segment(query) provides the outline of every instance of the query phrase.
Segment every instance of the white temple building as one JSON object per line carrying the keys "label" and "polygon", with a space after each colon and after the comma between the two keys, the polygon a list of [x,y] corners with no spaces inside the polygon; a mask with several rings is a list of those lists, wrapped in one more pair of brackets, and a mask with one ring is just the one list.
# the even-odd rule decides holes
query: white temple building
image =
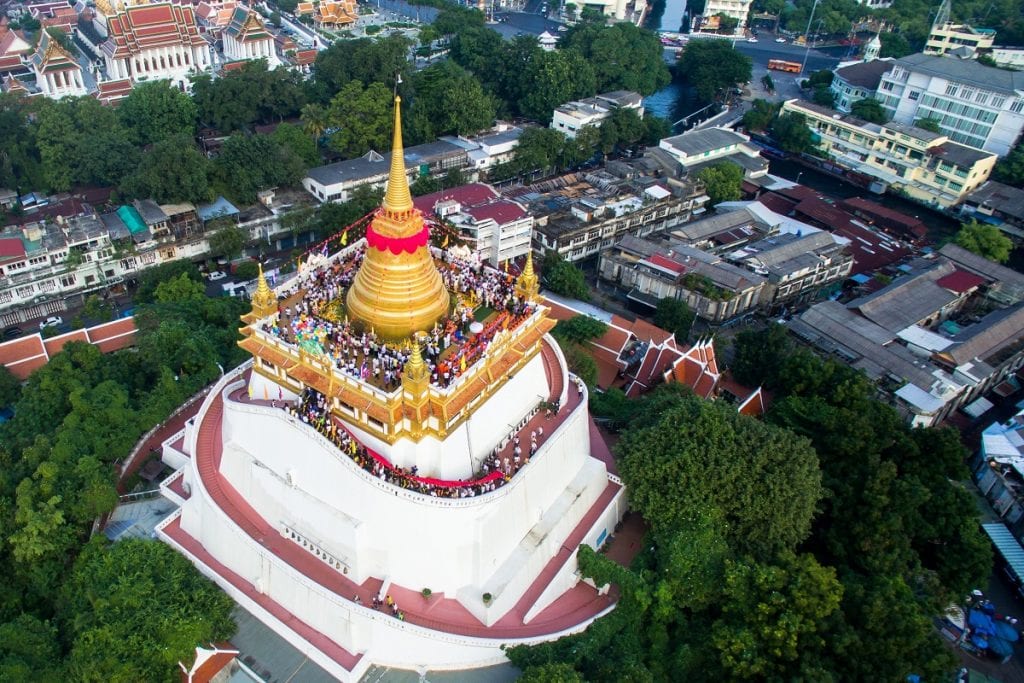
{"label": "white temple building", "polygon": [[36,79],[36,83],[41,94],[56,99],[68,96],[83,96],[87,93],[83,80],[81,67],[72,54],[47,32],[42,30],[36,51],[29,57],[29,62]]}
{"label": "white temple building", "polygon": [[396,133],[387,196],[361,238],[329,256],[312,255],[296,276],[273,292],[261,274],[251,313],[244,315],[241,346],[255,358],[216,383],[184,430],[164,442],[163,460],[177,470],[160,488],[179,508],[157,527],[158,536],[187,557],[240,604],[337,679],[357,682],[372,664],[418,670],[468,669],[506,661],[502,646],[545,641],[579,631],[615,607],[616,591],[580,580],[575,556],[582,543],[597,548],[611,537],[627,506],[621,481],[607,470],[611,459],[588,414],[586,387],[569,373],[562,351],[548,333],[553,326],[529,260],[518,278],[429,246],[429,229],[409,196],[400,136]]}
{"label": "white temple building", "polygon": [[267,29],[258,13],[240,4],[234,10],[230,21],[223,32],[223,49],[225,57],[228,61],[267,59],[268,68],[274,68],[280,64],[275,48],[274,37]]}
{"label": "white temple building", "polygon": [[198,31],[193,9],[190,5],[156,4],[126,6],[120,13],[106,19],[108,39],[101,47],[109,80],[129,78],[133,81],[167,79],[182,87],[187,87],[190,75],[208,70],[213,66],[210,45]]}

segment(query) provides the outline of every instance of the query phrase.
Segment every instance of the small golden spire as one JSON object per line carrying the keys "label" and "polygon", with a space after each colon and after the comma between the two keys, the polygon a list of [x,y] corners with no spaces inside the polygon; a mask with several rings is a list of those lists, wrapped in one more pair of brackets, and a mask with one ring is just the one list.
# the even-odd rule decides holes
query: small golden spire
{"label": "small golden spire", "polygon": [[396,213],[402,213],[410,211],[413,207],[404,160],[404,151],[402,137],[400,104],[402,99],[397,94],[395,98],[393,139],[391,160],[387,190],[383,203],[383,209]]}
{"label": "small golden spire", "polygon": [[412,335],[411,344],[411,354],[409,359],[406,363],[402,375],[403,384],[410,389],[421,384],[423,388],[429,379],[430,371],[423,358],[421,350],[421,341],[423,333],[417,332]]}
{"label": "small golden spire", "polygon": [[532,251],[528,251],[526,263],[522,272],[516,280],[516,289],[518,294],[529,301],[535,301],[539,295],[539,285],[538,278],[534,270],[532,260]]}
{"label": "small golden spire", "polygon": [[269,286],[263,272],[261,262],[258,267],[259,271],[257,289],[252,298],[252,305],[253,311],[261,318],[276,313],[278,306],[277,296]]}

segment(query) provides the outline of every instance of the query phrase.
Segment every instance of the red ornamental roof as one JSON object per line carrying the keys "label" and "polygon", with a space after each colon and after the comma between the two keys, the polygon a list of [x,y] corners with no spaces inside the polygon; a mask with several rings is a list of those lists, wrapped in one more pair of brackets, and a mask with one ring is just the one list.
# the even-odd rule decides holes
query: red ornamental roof
{"label": "red ornamental roof", "polygon": [[389,251],[396,255],[403,252],[414,253],[420,248],[426,246],[429,241],[429,231],[426,226],[417,234],[407,237],[387,237],[376,232],[371,225],[367,227],[366,238],[369,246],[380,251]]}
{"label": "red ornamental roof", "polygon": [[0,238],[0,262],[10,261],[20,259],[26,256],[24,245],[20,238]]}
{"label": "red ornamental roof", "polygon": [[131,79],[122,79],[97,83],[97,92],[93,94],[102,102],[106,104],[110,104],[128,96],[133,86]]}
{"label": "red ornamental roof", "polygon": [[962,270],[955,270],[954,272],[939,279],[935,282],[940,286],[956,293],[965,293],[986,283],[985,279],[973,273]]}
{"label": "red ornamental roof", "polygon": [[685,266],[660,254],[654,253],[647,260],[652,264],[678,274],[683,274],[686,270]]}
{"label": "red ornamental roof", "polygon": [[192,7],[167,4],[130,6],[122,13],[110,19],[108,24],[109,38],[103,46],[104,51],[113,57],[125,57],[139,53],[145,49],[175,45],[195,46],[206,45],[206,42],[199,33]]}

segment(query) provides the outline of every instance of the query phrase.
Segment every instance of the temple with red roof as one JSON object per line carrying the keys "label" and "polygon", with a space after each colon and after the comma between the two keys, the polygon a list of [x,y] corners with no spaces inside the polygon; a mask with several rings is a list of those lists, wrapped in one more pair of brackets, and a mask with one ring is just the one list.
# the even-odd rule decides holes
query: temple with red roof
{"label": "temple with red roof", "polygon": [[89,328],[84,328],[44,339],[39,332],[0,344],[0,364],[4,365],[14,376],[21,380],[26,380],[33,371],[44,365],[68,343],[74,341],[80,341],[96,345],[104,354],[134,345],[136,334],[134,319],[129,317],[105,323]]}
{"label": "temple with red roof", "polygon": [[108,40],[101,46],[109,79],[117,80],[126,78],[133,81],[167,79],[182,87],[187,87],[192,74],[210,69],[212,65],[210,45],[199,32],[192,6],[166,3],[126,6],[123,11],[107,19]]}

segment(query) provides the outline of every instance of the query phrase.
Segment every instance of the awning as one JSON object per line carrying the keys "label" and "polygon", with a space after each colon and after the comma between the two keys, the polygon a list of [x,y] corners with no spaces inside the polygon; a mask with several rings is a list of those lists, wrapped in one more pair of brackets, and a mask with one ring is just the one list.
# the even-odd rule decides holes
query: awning
{"label": "awning", "polygon": [[1015,575],[1019,578],[1024,578],[1024,549],[1010,531],[1004,523],[988,523],[981,526]]}

